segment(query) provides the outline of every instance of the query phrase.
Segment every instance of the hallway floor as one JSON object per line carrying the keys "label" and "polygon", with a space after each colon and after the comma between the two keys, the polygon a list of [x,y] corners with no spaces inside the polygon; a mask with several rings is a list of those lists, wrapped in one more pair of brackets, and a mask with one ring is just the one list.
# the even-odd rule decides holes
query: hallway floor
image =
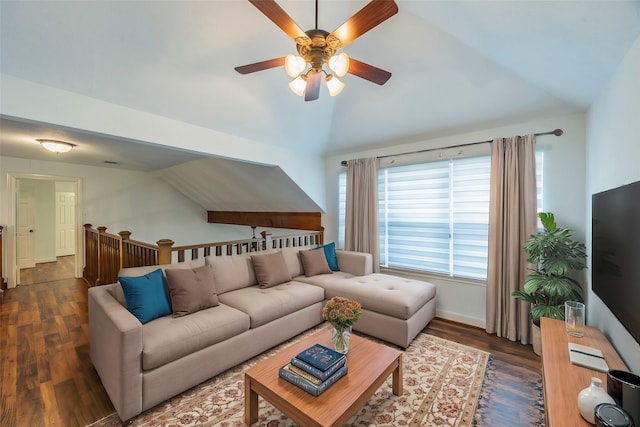
{"label": "hallway floor", "polygon": [[74,261],[75,255],[71,255],[69,256],[65,256],[57,257],[57,261],[53,262],[42,263],[36,264],[36,267],[23,269],[20,270],[20,285],[28,285],[64,279],[69,279],[74,277],[74,273],[75,265]]}

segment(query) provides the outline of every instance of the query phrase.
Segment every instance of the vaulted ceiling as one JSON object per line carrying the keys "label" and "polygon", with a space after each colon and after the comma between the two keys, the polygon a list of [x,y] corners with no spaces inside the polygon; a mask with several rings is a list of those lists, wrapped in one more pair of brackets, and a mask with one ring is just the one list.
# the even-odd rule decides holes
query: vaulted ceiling
{"label": "vaulted ceiling", "polygon": [[[281,67],[244,76],[235,72],[233,67],[295,53],[294,41],[245,0],[187,1],[4,1],[0,2],[1,73],[257,141],[317,154],[343,152],[369,145],[382,145],[498,125],[528,118],[585,111],[602,89],[640,32],[640,2],[595,0],[521,1],[423,1],[397,0],[399,13],[345,48],[350,56],[394,73],[387,85],[379,86],[350,75],[344,77],[345,90],[332,99],[323,87],[319,101],[305,102],[287,89],[290,79]],[[319,0],[319,27],[331,32],[366,4],[366,0]],[[277,0],[284,10],[305,30],[314,27],[314,2],[310,0]],[[3,128],[4,153],[11,133]]]}

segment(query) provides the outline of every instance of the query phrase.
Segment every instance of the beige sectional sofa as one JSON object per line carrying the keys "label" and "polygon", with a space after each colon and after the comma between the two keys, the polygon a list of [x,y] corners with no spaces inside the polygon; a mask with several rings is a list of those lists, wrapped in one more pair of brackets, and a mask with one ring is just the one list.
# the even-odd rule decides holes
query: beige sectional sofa
{"label": "beige sectional sofa", "polygon": [[[298,252],[311,247],[295,247],[281,250],[292,280],[266,288],[259,286],[251,259],[251,254],[207,258],[190,262],[168,265],[161,267],[192,269],[208,263],[212,268],[219,305],[180,317],[164,316],[143,324],[128,311],[121,285],[117,283],[89,289],[88,311],[89,319],[90,357],[121,420],[128,420],[143,411],[323,322],[321,311],[325,300],[335,296],[343,296],[359,301],[363,307],[362,314],[354,329],[405,348],[435,315],[435,287],[429,283],[372,273],[371,255],[344,251],[336,251],[340,271],[306,277]],[[141,276],[159,268],[155,266],[121,270],[120,276]]]}

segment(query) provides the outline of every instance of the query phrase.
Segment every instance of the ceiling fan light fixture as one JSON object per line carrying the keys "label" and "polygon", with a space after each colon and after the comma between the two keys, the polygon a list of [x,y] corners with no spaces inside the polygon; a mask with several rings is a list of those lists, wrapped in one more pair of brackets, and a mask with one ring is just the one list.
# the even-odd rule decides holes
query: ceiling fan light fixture
{"label": "ceiling fan light fixture", "polygon": [[288,54],[285,58],[285,64],[284,62],[285,69],[287,73],[290,77],[294,78],[298,77],[305,68],[307,64],[304,58],[292,54]]}
{"label": "ceiling fan light fixture", "polygon": [[335,96],[341,93],[345,86],[343,82],[342,82],[336,77],[330,74],[326,76],[326,81],[327,87],[329,91],[330,96]]}
{"label": "ceiling fan light fixture", "polygon": [[68,152],[78,145],[67,142],[58,140],[44,139],[37,139],[41,146],[47,150],[56,154],[59,154]]}
{"label": "ceiling fan light fixture", "polygon": [[349,57],[346,53],[342,53],[333,56],[329,59],[328,64],[329,68],[339,77],[342,77],[348,73],[349,67],[350,62]]}
{"label": "ceiling fan light fixture", "polygon": [[[331,96],[336,96],[343,90],[344,84],[334,77],[342,77],[348,73],[383,86],[391,76],[389,72],[357,60],[351,59],[345,53],[335,54],[341,49],[398,13],[398,7],[394,0],[372,0],[331,33],[318,27],[318,0],[315,0],[315,27],[304,32],[275,0],[248,0],[252,4],[295,42],[298,55],[294,54],[236,67],[236,71],[241,74],[248,74],[276,67],[284,66],[289,76],[294,79],[289,85],[290,89],[299,96],[304,96],[304,101],[313,101],[319,98],[322,77],[320,73],[327,75],[326,82]],[[331,70],[332,75],[323,69],[325,65]]]}
{"label": "ceiling fan light fixture", "polygon": [[302,97],[306,88],[307,84],[306,76],[304,75],[300,75],[288,84],[289,88],[297,95]]}

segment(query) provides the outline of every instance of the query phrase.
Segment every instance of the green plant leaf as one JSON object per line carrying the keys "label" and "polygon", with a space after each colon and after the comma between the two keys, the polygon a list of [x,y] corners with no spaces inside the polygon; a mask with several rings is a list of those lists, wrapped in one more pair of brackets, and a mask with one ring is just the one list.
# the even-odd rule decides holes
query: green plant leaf
{"label": "green plant leaf", "polygon": [[559,228],[552,213],[548,212],[543,212],[538,215],[543,225],[544,229],[528,239],[523,248],[528,256],[527,260],[535,266],[535,270],[528,275],[523,286],[523,291],[512,292],[513,297],[531,303],[531,320],[538,321],[540,317],[548,317],[558,319],[564,319],[564,302],[571,300],[583,302],[581,285],[574,279],[567,276],[572,272],[586,269],[586,248],[584,244],[573,240],[573,230],[566,228]]}
{"label": "green plant leaf", "polygon": [[540,219],[542,224],[546,231],[551,232],[555,231],[555,230],[557,226],[555,221],[554,214],[549,212],[540,212],[538,216],[539,216]]}
{"label": "green plant leaf", "polygon": [[518,291],[514,291],[513,293],[512,291],[512,296],[516,298],[521,299],[528,302],[532,304],[534,304],[538,302],[536,298],[532,295],[524,292]]}

